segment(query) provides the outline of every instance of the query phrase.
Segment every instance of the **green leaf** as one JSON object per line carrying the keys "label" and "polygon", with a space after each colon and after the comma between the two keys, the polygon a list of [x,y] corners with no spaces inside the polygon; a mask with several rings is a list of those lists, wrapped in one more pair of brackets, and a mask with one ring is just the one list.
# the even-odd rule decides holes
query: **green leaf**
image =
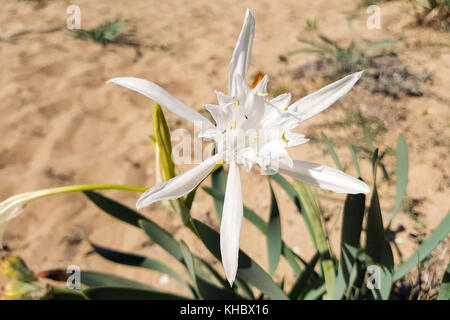
{"label": "green leaf", "polygon": [[281,225],[279,211],[275,195],[271,186],[270,185],[271,197],[271,205],[270,216],[268,224],[267,241],[268,250],[269,266],[269,271],[270,275],[274,274],[279,263],[280,258],[281,254],[282,243],[281,234]]}
{"label": "green leaf", "polygon": [[190,251],[184,241],[181,240],[180,245],[180,250],[182,254],[185,264],[189,272],[189,274],[192,280],[196,283],[196,273],[194,269],[194,263],[193,258],[190,252]]}
{"label": "green leaf", "polygon": [[238,278],[236,278],[235,281],[236,286],[244,293],[247,298],[251,300],[255,300],[255,297],[251,288],[246,282]]}
{"label": "green leaf", "polygon": [[149,258],[133,254],[113,250],[97,245],[92,242],[89,242],[95,251],[97,253],[107,260],[117,263],[132,266],[145,268],[151,270],[158,271],[164,274],[168,275],[181,284],[190,290],[190,287],[186,281],[177,273],[172,269],[166,265],[154,259]]}
{"label": "green leaf", "polygon": [[396,269],[393,278],[394,282],[402,278],[412,269],[418,264],[424,260],[441,241],[445,240],[450,232],[450,210],[446,216],[439,225],[432,233],[428,239],[424,241],[414,253]]}
{"label": "green leaf", "polygon": [[198,187],[197,187],[188,194],[186,196],[184,203],[187,209],[190,211],[192,207],[192,204],[194,200],[196,193]]}
{"label": "green leaf", "polygon": [[400,41],[400,39],[396,39],[390,38],[392,39],[387,39],[370,43],[364,50],[365,54],[367,54],[369,55],[376,52],[386,48],[390,47],[394,45]]}
{"label": "green leaf", "polygon": [[356,170],[359,178],[361,178],[362,177],[361,173],[358,159],[357,154],[357,150],[355,146],[351,145],[350,150],[351,150],[352,160]]}
{"label": "green leaf", "polygon": [[439,293],[437,300],[450,300],[450,262],[448,265],[442,281]]}
{"label": "green leaf", "polygon": [[314,288],[309,290],[304,297],[303,300],[317,300],[321,298],[322,296],[326,294],[326,287],[325,283],[323,283]]}
{"label": "green leaf", "polygon": [[146,219],[144,216],[129,208],[121,204],[98,193],[93,191],[84,191],[84,194],[101,209],[105,212],[114,217],[122,221],[132,225],[139,228],[138,220],[142,219]]}
{"label": "green leaf", "polygon": [[178,260],[183,261],[183,257],[178,241],[174,239],[172,235],[152,221],[148,219],[143,220],[139,220],[138,223],[147,235],[152,240],[160,246],[167,252]]}
{"label": "green leaf", "polygon": [[373,146],[372,137],[370,130],[370,129],[367,124],[367,120],[364,117],[361,112],[358,112],[359,121],[362,127],[366,145],[369,150],[373,150]]}
{"label": "green leaf", "polygon": [[342,224],[341,239],[341,245],[340,258],[334,296],[334,300],[340,300],[350,284],[351,280],[351,274],[356,261],[360,244],[360,239],[364,215],[365,205],[365,194],[349,194],[346,198],[344,208]]}
{"label": "green leaf", "polygon": [[[268,231],[268,227],[267,223],[254,212],[250,209],[244,206],[244,217],[257,227],[263,234],[267,235]],[[288,246],[282,241],[281,245],[282,249],[282,255],[284,256],[297,277],[301,272],[301,268],[296,260],[296,256]],[[221,195],[220,192],[216,192],[214,189],[207,187],[203,187],[203,190],[214,198],[214,202],[218,203],[219,209],[223,207],[224,195]],[[304,262],[300,257],[299,259]]]}
{"label": "green leaf", "polygon": [[291,51],[287,53],[287,56],[290,56],[301,53],[312,54],[314,54],[322,56],[324,55],[324,51],[320,49],[301,49],[297,50]]}
{"label": "green leaf", "polygon": [[91,201],[92,201],[102,210],[112,216],[132,225],[144,230],[144,231],[151,239],[179,261],[183,262],[181,251],[180,251],[178,242],[165,230],[149,219],[133,210],[115,201],[95,192],[88,191],[83,193],[85,193]]}
{"label": "green leaf", "polygon": [[268,176],[272,179],[283,189],[292,201],[293,201],[299,212],[301,212],[301,208],[302,210],[300,199],[295,189],[284,177],[277,173],[276,174],[270,175]]}
{"label": "green leaf", "polygon": [[368,255],[374,263],[378,263],[381,261],[381,257],[384,243],[385,241],[383,223],[382,219],[380,206],[376,187],[375,185],[372,191],[372,196],[370,206],[368,211],[367,224],[366,251]]}
{"label": "green leaf", "polygon": [[81,283],[89,287],[112,286],[117,287],[121,287],[143,289],[155,289],[150,286],[131,280],[113,275],[107,274],[91,271],[81,271],[80,278]]}
{"label": "green leaf", "polygon": [[[172,237],[168,232],[149,219],[145,220],[140,220],[139,223],[145,232],[152,240],[163,248],[167,252],[175,258],[181,262],[186,265],[183,255],[181,251],[179,242]],[[229,285],[206,261],[194,255],[194,262],[202,265],[207,268],[209,272],[213,275],[216,280],[223,285]]]}
{"label": "green leaf", "polygon": [[236,294],[230,289],[226,289],[218,287],[210,282],[201,277],[197,277],[197,284],[200,293],[202,297],[207,300],[244,300],[243,297]]}
{"label": "green leaf", "polygon": [[81,292],[77,290],[73,290],[66,287],[62,287],[54,286],[50,288],[50,296],[46,299],[53,300],[85,300],[86,298]]}
{"label": "green leaf", "polygon": [[337,49],[338,49],[342,50],[335,41],[330,40],[329,38],[322,34],[319,34],[319,38],[326,43]]}
{"label": "green leaf", "polygon": [[297,262],[296,258],[297,258],[306,266],[307,263],[300,257],[297,255],[282,241],[282,250],[281,252],[290,266],[294,272],[295,276],[297,277],[301,274],[302,270],[298,263]]}
{"label": "green leaf", "polygon": [[308,39],[297,38],[297,39],[299,42],[307,44],[316,48],[320,50],[318,51],[323,51],[325,55],[325,53],[333,53],[333,49],[332,51],[328,46],[322,46],[318,44],[313,41],[307,40]]}
{"label": "green leaf", "polygon": [[214,196],[214,203],[216,211],[219,221],[221,221],[221,219],[223,208],[223,200],[225,196],[226,184],[226,179],[223,167],[222,167],[218,169],[211,175],[212,183],[212,190],[214,193],[213,198]]}
{"label": "green leaf", "polygon": [[326,235],[323,228],[319,209],[309,185],[294,179],[294,187],[298,194],[302,204],[302,211],[308,218],[311,224],[311,228],[312,232],[311,236],[319,253],[322,270],[325,281],[327,291],[326,296],[327,299],[332,299],[334,295],[336,277],[334,269],[334,264],[332,259]]}
{"label": "green leaf", "polygon": [[397,181],[396,182],[396,201],[392,219],[394,218],[401,208],[402,204],[406,197],[406,192],[408,180],[408,152],[406,143],[403,135],[399,135],[398,140],[397,147],[396,170]]}
{"label": "green leaf", "polygon": [[225,279],[208,263],[203,259],[197,256],[194,256],[194,258],[198,264],[202,265],[203,267],[207,269],[214,278],[219,282],[222,287],[226,287],[229,286],[229,285],[226,279]]}
{"label": "green leaf", "polygon": [[[283,300],[287,298],[283,291],[276,285],[268,274],[246,254],[241,249],[239,252],[239,261],[238,263],[239,267],[237,273],[237,277],[257,288],[268,297],[272,299],[278,299]],[[192,225],[199,238],[213,255],[219,260],[221,260],[220,247],[220,235],[213,229],[201,222],[195,219],[191,219]]]}
{"label": "green leaf", "polygon": [[[265,234],[267,234],[267,223],[255,213],[255,212],[248,208],[244,206],[244,217],[255,225],[259,230]],[[202,187],[204,191],[210,195],[214,198],[214,202],[217,203],[216,210],[217,212],[217,209],[221,210],[223,206],[224,197],[223,193],[219,192],[215,189],[208,187]]]}
{"label": "green leaf", "polygon": [[154,290],[149,290],[133,288],[116,287],[110,286],[105,287],[99,287],[89,288],[82,291],[84,296],[89,299],[94,300],[186,300],[186,297],[158,291]]}
{"label": "green leaf", "polygon": [[330,139],[322,132],[321,135],[324,142],[326,146],[328,151],[332,157],[336,165],[339,170],[343,171],[343,169],[339,159],[335,151],[332,143]]}
{"label": "green leaf", "polygon": [[[270,175],[269,177],[279,184],[280,187],[286,192],[289,197],[294,203],[298,210],[301,214],[304,220],[310,234],[312,236],[313,232],[308,216],[302,211],[302,207],[300,199],[296,191],[292,185],[282,176],[280,174],[276,173],[277,174]],[[313,242],[316,247],[315,239],[313,239]]]}
{"label": "green leaf", "polygon": [[310,288],[308,285],[308,281],[310,281],[311,277],[314,276],[314,269],[320,257],[319,253],[316,252],[316,253],[307,265],[303,273],[298,277],[289,294],[289,298],[292,300],[297,300],[303,298],[304,296]]}
{"label": "green leaf", "polygon": [[213,300],[220,300],[227,299],[236,300],[240,300],[243,298],[233,293],[233,291],[220,288],[201,277],[199,273],[197,273],[194,262],[194,258],[186,244],[182,240],[180,243],[180,249],[183,255],[183,258],[188,269],[190,274],[191,278],[195,284],[198,294],[202,299]]}
{"label": "green leaf", "polygon": [[388,299],[389,297],[392,285],[392,276],[394,263],[391,248],[389,242],[385,240],[384,229],[376,182],[376,173],[378,165],[378,150],[376,150],[374,154],[372,162],[373,166],[373,175],[374,183],[370,205],[367,218],[366,247],[367,260],[366,264],[369,266],[374,265],[378,267],[379,273],[380,287],[372,290],[375,298]]}

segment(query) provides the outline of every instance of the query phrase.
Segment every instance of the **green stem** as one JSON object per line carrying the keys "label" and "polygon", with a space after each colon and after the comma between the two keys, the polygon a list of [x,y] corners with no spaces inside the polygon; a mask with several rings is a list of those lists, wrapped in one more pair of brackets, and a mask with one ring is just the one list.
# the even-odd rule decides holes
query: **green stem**
{"label": "green stem", "polygon": [[15,195],[1,202],[0,203],[0,230],[2,225],[19,214],[22,208],[30,201],[48,196],[72,192],[112,189],[140,192],[146,191],[145,187],[132,186],[128,185],[108,184],[84,184],[82,185],[75,185],[60,187],[39,190]]}

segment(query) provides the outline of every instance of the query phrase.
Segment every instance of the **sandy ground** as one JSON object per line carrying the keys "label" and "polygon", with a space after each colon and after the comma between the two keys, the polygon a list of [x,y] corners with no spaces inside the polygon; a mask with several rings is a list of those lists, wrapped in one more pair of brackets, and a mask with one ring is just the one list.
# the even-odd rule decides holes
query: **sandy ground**
{"label": "sandy ground", "polygon": [[[66,9],[74,1],[50,1],[47,6],[40,8],[25,2],[0,0],[0,36],[29,29],[12,41],[0,41],[0,200],[21,192],[62,185],[86,183],[113,183],[149,186],[155,184],[154,155],[148,136],[152,131],[152,101],[138,94],[105,82],[114,76],[136,76],[156,82],[182,101],[198,110],[204,103],[215,103],[214,89],[226,91],[229,60],[247,7],[253,10],[257,20],[250,77],[261,71],[270,75],[274,84],[284,84],[297,98],[324,85],[320,79],[303,79],[287,83],[281,75],[315,58],[307,55],[293,56],[286,65],[276,61],[278,55],[301,47],[296,38],[303,34],[306,20],[317,15],[322,32],[337,40],[378,40],[399,34],[412,20],[409,7],[399,3],[382,5],[382,30],[367,30],[365,8],[358,9],[355,1],[268,1],[188,1],[172,0],[96,1],[78,0],[82,17],[82,28],[88,29],[113,19],[129,19],[137,31],[136,38],[146,45],[169,44],[169,51],[142,48],[143,57],[136,59],[134,47],[103,46],[93,42],[76,39],[64,27],[67,18]],[[376,140],[379,146],[395,148],[398,134],[405,133],[410,155],[408,198],[421,200],[415,208],[428,233],[436,227],[450,206],[449,187],[450,95],[448,91],[450,60],[450,48],[429,45],[433,43],[450,43],[449,35],[427,29],[410,28],[407,39],[399,45],[402,59],[412,68],[425,68],[434,73],[433,82],[423,85],[424,96],[396,100],[375,96],[358,87],[328,111],[304,124],[298,131],[306,133],[341,116],[345,108],[357,106],[364,112],[377,114],[389,130]],[[144,234],[102,213],[80,194],[69,194],[37,201],[29,205],[21,216],[10,223],[3,241],[13,253],[21,255],[35,271],[75,264],[82,268],[116,274],[174,291],[184,291],[172,279],[166,284],[160,283],[161,274],[111,263],[92,253],[88,243],[73,241],[77,226],[82,226],[93,241],[105,246],[161,259],[177,270],[182,270],[181,266],[158,247],[148,242]],[[275,188],[280,205],[284,240],[304,258],[309,258],[314,250],[300,216],[281,189]],[[242,172],[244,203],[267,219],[269,207],[269,190],[265,178],[253,172],[249,174]],[[157,203],[141,211],[170,231],[176,238],[185,240],[195,252],[214,262],[204,248],[181,225],[180,221]],[[244,222],[240,246],[263,267],[267,269],[267,252],[264,238],[250,223]],[[410,234],[417,234],[418,224],[402,213],[396,219],[393,227],[404,226],[406,230],[397,234],[397,243],[405,258],[418,246]],[[322,143],[310,143],[289,151],[293,158],[318,162],[334,166]],[[217,228],[218,224],[211,197],[199,191],[193,207],[193,216]],[[344,196],[318,191],[328,228],[342,209]],[[391,213],[395,201],[395,183],[381,182],[380,190],[383,213]],[[134,193],[111,191],[105,193],[133,207],[139,195]],[[288,288],[293,282],[293,274],[283,260],[274,278],[279,281],[285,276]],[[193,128],[172,114],[166,113],[170,128]],[[359,129],[346,128],[336,131],[323,129],[330,137],[348,134],[362,135]],[[354,175],[348,148],[340,148],[338,154]],[[329,241],[334,252],[338,253],[340,223]],[[395,167],[395,155],[387,155],[386,162],[391,172]],[[344,18],[353,12],[358,14],[350,29]],[[365,161],[362,166],[365,177],[371,182],[369,162]]]}

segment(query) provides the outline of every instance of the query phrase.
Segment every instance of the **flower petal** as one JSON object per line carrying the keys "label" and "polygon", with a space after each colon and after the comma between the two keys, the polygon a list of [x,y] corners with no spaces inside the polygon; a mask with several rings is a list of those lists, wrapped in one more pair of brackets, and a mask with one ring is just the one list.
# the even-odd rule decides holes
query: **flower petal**
{"label": "flower petal", "polygon": [[142,79],[130,77],[120,77],[111,79],[107,82],[112,82],[142,94],[158,103],[159,104],[184,119],[193,123],[197,127],[204,130],[214,126],[209,120],[193,109],[174,97],[161,87],[149,81]]}
{"label": "flower petal", "polygon": [[328,85],[317,91],[297,101],[290,106],[289,107],[289,112],[300,118],[304,121],[323,111],[347,93],[356,83],[361,76],[363,72],[356,72]]}
{"label": "flower petal", "polygon": [[214,90],[215,94],[216,94],[219,105],[224,106],[222,105],[227,105],[231,103],[233,103],[233,97],[231,96],[229,96],[224,93],[220,91]]}
{"label": "flower petal", "polygon": [[236,163],[232,162],[230,165],[227,181],[222,217],[220,231],[220,244],[222,261],[227,279],[232,286],[237,272],[238,264],[239,248],[240,232],[242,223],[243,211],[243,207],[241,187],[239,169]]}
{"label": "flower petal", "polygon": [[287,167],[291,167],[293,165],[293,161],[285,148],[286,144],[284,141],[276,139],[278,140],[273,140],[265,144],[261,149],[258,154],[264,161],[259,165],[264,169],[266,169],[266,167],[270,167],[274,169],[280,167],[281,163],[286,164]]}
{"label": "flower petal", "polygon": [[226,129],[229,124],[231,120],[231,116],[232,112],[230,105],[225,105],[221,106],[209,104],[205,104],[204,106],[209,112],[214,120],[215,120],[218,130],[222,130]]}
{"label": "flower petal", "polygon": [[207,177],[221,157],[218,153],[195,167],[169,180],[150,188],[142,194],[136,205],[138,210],[157,201],[166,200],[173,200],[182,197],[191,191],[196,187]]}
{"label": "flower petal", "polygon": [[293,166],[291,167],[285,163],[281,162],[277,172],[285,174],[314,186],[319,187],[326,190],[330,190],[339,193],[356,194],[361,193],[366,194],[370,193],[370,188],[362,181],[346,174],[339,170],[319,164],[301,161],[293,161]]}
{"label": "flower petal", "polygon": [[245,80],[248,70],[250,63],[252,47],[253,37],[254,39],[255,22],[253,14],[251,10],[247,9],[246,14],[241,32],[236,44],[232,57],[229,68],[229,94],[232,96],[236,96],[234,78],[238,74]]}
{"label": "flower petal", "polygon": [[274,98],[270,100],[270,103],[276,107],[279,111],[285,111],[289,105],[291,98],[291,94],[289,93],[283,93],[285,94],[281,94]]}
{"label": "flower petal", "polygon": [[284,137],[287,142],[286,141],[286,146],[288,147],[292,147],[307,143],[310,139],[306,138],[305,137],[304,135],[296,133],[294,133],[290,131],[286,131],[282,137]]}

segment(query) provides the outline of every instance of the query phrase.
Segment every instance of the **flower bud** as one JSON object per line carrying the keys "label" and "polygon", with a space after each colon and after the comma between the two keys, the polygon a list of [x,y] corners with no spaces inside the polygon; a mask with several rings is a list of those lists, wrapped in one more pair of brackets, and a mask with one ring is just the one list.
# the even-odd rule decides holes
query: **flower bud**
{"label": "flower bud", "polygon": [[159,148],[159,157],[160,163],[162,167],[163,177],[162,177],[164,181],[168,180],[176,176],[175,165],[172,159],[172,151],[171,138],[167,123],[164,116],[163,112],[159,104],[155,104],[153,111],[153,117],[154,135],[155,143]]}
{"label": "flower bud", "polygon": [[51,291],[51,286],[38,281],[29,282],[25,282],[18,280],[13,280],[7,284],[4,290],[4,295],[5,299],[9,300],[30,299],[44,299],[48,297]]}
{"label": "flower bud", "polygon": [[24,260],[17,256],[10,256],[5,258],[0,261],[0,272],[4,275],[9,278],[23,281],[28,282],[33,281],[34,277],[34,273],[27,266]]}
{"label": "flower bud", "polygon": [[[172,149],[171,138],[167,123],[165,119],[164,114],[160,105],[156,104],[153,110],[153,119],[154,135],[150,137],[156,155],[155,164],[156,184],[169,180],[177,175],[175,164],[172,159]],[[189,211],[184,202],[184,197],[179,199],[162,201],[163,205],[170,210],[179,214],[184,222],[188,220],[190,216]]]}

